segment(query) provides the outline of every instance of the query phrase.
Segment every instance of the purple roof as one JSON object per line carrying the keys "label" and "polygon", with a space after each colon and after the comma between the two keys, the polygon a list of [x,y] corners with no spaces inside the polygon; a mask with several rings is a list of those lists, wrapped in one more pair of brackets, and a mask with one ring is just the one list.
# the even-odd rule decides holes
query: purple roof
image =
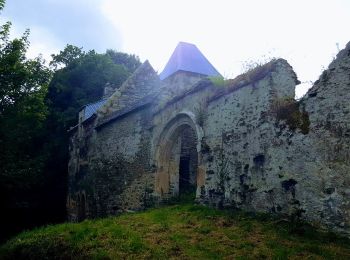
{"label": "purple roof", "polygon": [[179,42],[163,71],[161,72],[159,76],[161,80],[165,79],[178,71],[186,71],[200,74],[210,76],[222,76],[211,64],[194,44],[187,43],[183,42]]}

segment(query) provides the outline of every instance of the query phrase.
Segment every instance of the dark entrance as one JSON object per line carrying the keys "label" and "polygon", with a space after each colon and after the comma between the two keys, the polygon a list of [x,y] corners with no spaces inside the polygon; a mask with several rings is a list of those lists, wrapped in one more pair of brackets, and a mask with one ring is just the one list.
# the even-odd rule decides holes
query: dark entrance
{"label": "dark entrance", "polygon": [[193,186],[190,181],[190,158],[188,157],[180,157],[179,174],[179,190],[180,194],[185,193],[191,192],[193,190]]}
{"label": "dark entrance", "polygon": [[196,148],[196,137],[195,133],[192,128],[188,127],[189,128],[185,128],[181,134],[181,148],[179,164],[179,195],[184,194],[195,193],[196,187],[196,178],[198,162],[198,156]]}
{"label": "dark entrance", "polygon": [[86,217],[86,205],[85,194],[81,194],[79,197],[78,214],[78,221],[83,221]]}
{"label": "dark entrance", "polygon": [[187,200],[194,199],[197,191],[197,177],[199,154],[198,139],[195,125],[193,123],[192,119],[185,115],[179,115],[179,117],[170,122],[165,128],[160,136],[155,156],[157,169],[155,181],[155,192],[165,199],[169,197],[182,197]]}

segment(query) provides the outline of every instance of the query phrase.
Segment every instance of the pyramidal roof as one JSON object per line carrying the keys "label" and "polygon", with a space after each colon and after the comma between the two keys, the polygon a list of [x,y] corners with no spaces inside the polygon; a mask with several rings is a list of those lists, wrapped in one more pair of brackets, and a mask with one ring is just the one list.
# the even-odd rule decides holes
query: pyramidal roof
{"label": "pyramidal roof", "polygon": [[221,75],[199,50],[196,45],[189,43],[183,42],[179,42],[164,69],[159,76],[161,80],[165,79],[178,71],[184,71],[196,73],[209,76],[221,76]]}

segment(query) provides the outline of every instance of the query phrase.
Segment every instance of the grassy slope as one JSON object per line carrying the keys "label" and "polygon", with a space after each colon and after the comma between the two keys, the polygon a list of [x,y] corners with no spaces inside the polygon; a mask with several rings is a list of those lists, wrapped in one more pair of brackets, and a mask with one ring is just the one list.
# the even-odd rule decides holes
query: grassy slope
{"label": "grassy slope", "polygon": [[193,259],[272,258],[276,259],[295,258],[328,259],[332,258],[341,259],[350,259],[350,240],[338,238],[333,235],[317,232],[308,226],[294,226],[285,222],[263,216],[252,217],[242,213],[231,213],[189,204],[182,204],[153,209],[140,213],[131,213],[115,217],[97,220],[88,220],[77,224],[69,223],[45,227],[22,233],[6,243],[0,249],[0,259],[87,259],[153,258],[164,259],[170,258]]}

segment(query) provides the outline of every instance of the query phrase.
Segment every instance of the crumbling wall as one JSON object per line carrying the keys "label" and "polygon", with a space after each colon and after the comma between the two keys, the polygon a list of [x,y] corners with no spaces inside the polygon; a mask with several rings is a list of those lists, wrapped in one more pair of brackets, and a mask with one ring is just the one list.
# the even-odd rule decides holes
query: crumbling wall
{"label": "crumbling wall", "polygon": [[74,221],[79,221],[85,219],[85,218],[94,216],[94,212],[95,202],[93,194],[93,187],[91,179],[89,175],[89,151],[92,146],[92,137],[95,130],[91,121],[87,121],[85,124],[81,124],[72,131],[69,147],[69,155],[70,157],[68,167],[68,186],[67,209],[67,215],[69,220]]}
{"label": "crumbling wall", "polygon": [[109,97],[104,105],[90,118],[83,122],[80,120],[71,139],[72,143],[70,151],[69,176],[69,194],[67,202],[68,216],[70,220],[79,220],[89,217],[103,216],[113,214],[132,209],[142,209],[152,203],[152,194],[154,179],[150,165],[150,141],[151,137],[150,130],[152,120],[149,105],[160,88],[160,79],[147,60],[127,79],[119,89],[115,90],[114,94]]}
{"label": "crumbling wall", "polygon": [[114,214],[127,210],[132,210],[145,208],[152,198],[150,194],[154,181],[154,176],[149,165],[150,159],[150,133],[149,128],[150,116],[149,109],[144,109],[139,111],[135,111],[106,125],[101,128],[97,128],[92,146],[90,152],[89,172],[94,178],[94,194],[96,202],[96,215],[100,216]]}
{"label": "crumbling wall", "polygon": [[[113,96],[107,105],[98,112],[96,118],[72,135],[69,185],[68,211],[72,219],[79,219],[83,216],[102,216],[130,209],[141,209],[151,205],[154,198],[178,194],[179,168],[181,153],[181,141],[191,140],[191,157],[198,153],[191,169],[196,175],[196,200],[219,207],[235,207],[251,211],[270,212],[304,219],[314,224],[350,235],[350,72],[350,46],[346,47],[338,56],[301,101],[294,101],[294,90],[298,81],[292,68],[284,59],[275,60],[227,82],[225,86],[217,86],[207,79],[192,77],[185,81],[186,73],[181,73],[171,81],[160,84],[148,62],[135,75],[124,84],[123,91]],[[173,91],[167,90],[177,83],[181,84]],[[138,96],[138,84],[144,87]],[[136,103],[127,93],[135,95]],[[185,137],[186,131],[191,133],[191,138]]]}
{"label": "crumbling wall", "polygon": [[205,126],[205,141],[208,148],[205,153],[207,172],[206,192],[203,200],[218,206],[231,206],[243,208],[249,210],[270,211],[274,206],[270,198],[271,191],[275,185],[276,174],[272,173],[273,169],[269,167],[270,159],[267,153],[274,135],[274,124],[269,121],[269,110],[275,99],[294,98],[294,89],[297,82],[294,72],[287,62],[279,60],[275,66],[276,70],[272,71],[257,81],[253,81],[234,91],[211,101],[208,105],[208,117]]}
{"label": "crumbling wall", "polygon": [[[298,208],[304,218],[314,223],[329,227],[336,231],[350,234],[350,119],[350,44],[336,56],[337,57],[323,73],[318,80],[301,101],[301,105],[305,108],[310,122],[308,134],[304,136],[299,133],[288,138],[292,148],[288,154],[290,161],[283,160],[289,167],[289,171],[296,176],[296,199],[301,202]],[[273,152],[281,152],[281,149]]]}
{"label": "crumbling wall", "polygon": [[299,103],[291,99],[294,94],[294,86],[297,82],[290,67],[284,62],[278,65],[278,70],[252,84],[210,102],[208,108],[208,118],[205,129],[205,141],[209,148],[205,156],[207,163],[205,193],[201,201],[219,206],[232,206],[251,211],[258,211],[276,213],[299,217],[317,225],[327,227],[339,232],[350,234],[349,202],[350,166],[349,160],[350,84],[349,49],[341,53],[310,91]]}
{"label": "crumbling wall", "polygon": [[72,135],[71,141],[69,171],[69,195],[67,200],[68,218],[72,221],[79,221],[85,218],[118,214],[126,210],[142,209],[151,205],[153,199],[152,194],[154,183],[154,176],[150,164],[150,144],[151,136],[150,132],[151,120],[150,108],[146,106],[121,115],[102,125],[96,125],[96,119],[92,119],[81,126],[81,130]]}
{"label": "crumbling wall", "polygon": [[[182,113],[193,116],[193,122],[202,130],[198,150],[199,166],[197,170],[197,199],[202,202],[219,207],[235,207],[247,210],[282,214],[306,220],[320,226],[327,227],[339,232],[349,233],[349,107],[349,57],[342,52],[302,101],[294,100],[295,85],[299,83],[290,65],[284,60],[274,61],[245,75],[240,76],[223,87],[214,86],[208,81],[202,80],[186,92],[169,100],[157,110],[154,116],[154,122],[152,146],[154,151],[165,141],[161,134],[169,123]],[[153,153],[156,167],[160,159]]]}
{"label": "crumbling wall", "polygon": [[78,206],[78,201],[75,188],[76,184],[76,177],[78,170],[79,164],[78,145],[78,133],[76,130],[75,132],[71,134],[69,145],[69,151],[68,174],[68,194],[66,202],[67,216],[70,221],[76,221],[78,218],[78,214],[77,210]]}

